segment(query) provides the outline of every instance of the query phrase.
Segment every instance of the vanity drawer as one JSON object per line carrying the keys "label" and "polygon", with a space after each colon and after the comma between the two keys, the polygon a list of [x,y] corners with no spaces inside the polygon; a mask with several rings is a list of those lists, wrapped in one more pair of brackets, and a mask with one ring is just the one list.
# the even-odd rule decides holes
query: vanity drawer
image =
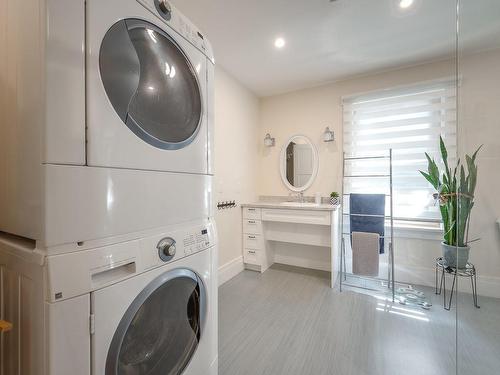
{"label": "vanity drawer", "polygon": [[260,256],[261,255],[260,251],[252,249],[244,249],[244,263],[249,264],[257,265],[261,265],[261,261]]}
{"label": "vanity drawer", "polygon": [[243,218],[246,219],[252,219],[261,220],[261,208],[245,207],[243,209]]}
{"label": "vanity drawer", "polygon": [[262,209],[262,220],[270,222],[292,223],[318,225],[331,225],[331,211],[294,209]]}
{"label": "vanity drawer", "polygon": [[262,233],[262,223],[260,220],[248,219],[243,219],[243,233],[248,234],[254,234],[261,235]]}
{"label": "vanity drawer", "polygon": [[244,234],[243,237],[243,247],[246,249],[261,250],[263,249],[263,245],[262,243],[263,239],[261,235],[248,234]]}

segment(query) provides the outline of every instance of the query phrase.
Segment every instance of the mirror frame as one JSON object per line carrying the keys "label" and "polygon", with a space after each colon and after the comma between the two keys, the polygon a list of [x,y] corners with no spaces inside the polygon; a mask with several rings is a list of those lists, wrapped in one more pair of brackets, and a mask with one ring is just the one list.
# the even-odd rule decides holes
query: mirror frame
{"label": "mirror frame", "polygon": [[[292,136],[286,141],[282,147],[280,154],[280,172],[282,181],[286,187],[290,190],[294,192],[302,192],[306,190],[311,187],[317,176],[319,168],[319,158],[317,149],[310,139],[311,138],[301,134],[297,134]],[[286,150],[290,142],[299,138],[305,140],[307,144],[311,146],[313,154],[313,169],[312,174],[308,182],[304,185],[300,187],[296,187],[290,184],[286,177],[286,167],[285,163],[286,157]]]}

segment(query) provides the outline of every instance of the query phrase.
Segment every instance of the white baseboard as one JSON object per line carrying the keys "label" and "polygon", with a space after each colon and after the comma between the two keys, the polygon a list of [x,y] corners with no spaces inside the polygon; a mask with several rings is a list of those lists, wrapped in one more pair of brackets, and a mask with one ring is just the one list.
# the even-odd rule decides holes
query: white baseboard
{"label": "white baseboard", "polygon": [[[398,282],[435,287],[435,272],[433,268],[409,266],[396,266],[396,278]],[[300,258],[280,255],[276,254],[274,262],[278,263],[301,267],[326,271],[330,271],[330,264],[325,262],[315,261],[305,258]],[[496,298],[500,298],[500,277],[482,276],[478,273],[477,282],[478,295]],[[243,256],[240,256],[219,267],[218,272],[219,280],[219,286],[230,280],[244,270]],[[460,277],[459,288],[462,292],[471,293],[471,287],[469,279]],[[451,281],[450,276],[448,276],[447,288],[451,286]],[[387,266],[382,263],[382,267]]]}
{"label": "white baseboard", "polygon": [[[431,287],[435,287],[435,268],[424,267],[396,265],[395,275],[398,282]],[[274,261],[277,263],[325,271],[330,271],[330,264],[322,261],[296,257],[276,253]],[[500,277],[483,276],[479,273],[477,277],[477,287],[478,295],[487,297],[500,298]],[[470,279],[460,277],[458,285],[461,292],[472,293]],[[380,275],[386,275],[387,263],[381,263],[381,271]],[[447,277],[447,288],[451,288],[451,279],[449,275]]]}
{"label": "white baseboard", "polygon": [[[500,278],[496,277],[484,276],[479,275],[477,277],[477,291],[479,296],[485,296],[497,298],[500,298]],[[470,282],[467,282],[467,285],[470,285]],[[465,283],[463,282],[460,284],[462,285]],[[471,289],[469,287],[469,294]]]}
{"label": "white baseboard", "polygon": [[[396,280],[405,283],[435,287],[435,269],[433,268],[414,267],[396,266]],[[477,289],[478,295],[487,297],[500,298],[500,277],[483,276],[479,273],[477,276]],[[472,293],[470,278],[459,277],[458,285],[460,292]],[[450,275],[447,275],[447,289],[451,287],[452,280]],[[438,272],[438,281],[440,280],[441,274]]]}
{"label": "white baseboard", "polygon": [[219,267],[218,272],[218,282],[219,286],[230,280],[244,270],[243,256],[241,256],[234,259]]}

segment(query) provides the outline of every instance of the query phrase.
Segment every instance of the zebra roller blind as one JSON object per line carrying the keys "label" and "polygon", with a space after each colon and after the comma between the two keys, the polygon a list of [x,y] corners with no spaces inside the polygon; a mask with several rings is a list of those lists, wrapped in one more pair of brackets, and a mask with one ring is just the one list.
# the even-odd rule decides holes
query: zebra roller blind
{"label": "zebra roller blind", "polygon": [[[428,153],[442,164],[439,151],[439,136],[442,135],[449,151],[450,165],[455,162],[457,152],[456,97],[456,85],[453,79],[443,79],[438,81],[401,88],[384,90],[372,93],[343,98],[343,144],[346,157],[355,157],[388,155],[389,149],[393,148],[393,170],[394,218],[398,219],[421,222],[428,221],[440,221],[439,208],[435,203],[432,196],[434,192],[433,187],[420,175],[419,170],[427,170],[427,163],[424,152]],[[346,179],[344,187],[347,192],[372,193],[389,193],[389,181],[387,177],[382,177],[389,173],[389,165],[386,159],[351,160],[346,165],[344,175],[381,175],[381,177],[355,178]]]}

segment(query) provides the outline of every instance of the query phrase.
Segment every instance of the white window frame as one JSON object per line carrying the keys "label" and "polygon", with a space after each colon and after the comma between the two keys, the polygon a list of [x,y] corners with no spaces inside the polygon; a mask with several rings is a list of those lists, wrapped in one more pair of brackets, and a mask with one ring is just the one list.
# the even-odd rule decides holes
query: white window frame
{"label": "white window frame", "polygon": [[[457,123],[457,104],[456,100],[457,90],[457,80],[453,77],[446,77],[441,79],[400,86],[342,97],[342,108],[344,133],[343,138],[343,149],[347,156],[380,155],[381,150],[377,150],[377,143],[384,145],[384,138],[391,138],[392,131],[390,129],[395,123],[398,129],[395,133],[408,134],[397,147],[404,153],[404,142],[408,142],[410,153],[412,145],[411,139],[422,139],[419,145],[425,148],[427,143],[436,141],[435,146],[431,145],[431,156],[441,163],[437,142],[439,134],[443,134],[446,142],[450,142],[452,146],[449,152],[451,165],[455,162],[458,148]],[[398,218],[398,213],[396,208],[394,217],[395,237],[412,237],[424,239],[440,239],[442,234],[442,226],[438,208],[434,209],[428,203],[426,207],[429,211],[421,216],[412,217],[408,215]],[[428,122],[428,133],[425,126],[411,126],[420,121],[412,121],[411,115],[419,116],[419,110],[422,114],[423,123]],[[414,176],[410,176],[421,186],[427,184],[428,195],[431,196],[432,188],[425,181],[423,177],[421,181]],[[419,100],[429,100],[429,110],[428,119],[425,111],[420,109],[426,107],[418,104]],[[416,162],[419,170],[426,170],[427,166],[420,161]],[[409,119],[400,120],[402,113],[409,113]],[[393,178],[398,181],[398,169],[394,168]],[[374,134],[375,141],[367,140],[368,134]],[[394,197],[402,193],[395,186]],[[394,150],[394,159],[397,164],[398,151]],[[391,107],[395,107],[392,118],[399,121],[391,120]],[[399,181],[408,184],[402,174]],[[369,146],[365,147],[360,145],[359,139]],[[370,112],[379,113],[370,119]],[[383,116],[390,120],[383,122]],[[427,189],[422,188],[420,195]],[[411,113],[413,104],[415,113]],[[354,136],[359,138],[353,142]],[[401,130],[406,125],[408,129]],[[398,201],[395,197],[395,207]],[[370,150],[365,153],[364,148]]]}

